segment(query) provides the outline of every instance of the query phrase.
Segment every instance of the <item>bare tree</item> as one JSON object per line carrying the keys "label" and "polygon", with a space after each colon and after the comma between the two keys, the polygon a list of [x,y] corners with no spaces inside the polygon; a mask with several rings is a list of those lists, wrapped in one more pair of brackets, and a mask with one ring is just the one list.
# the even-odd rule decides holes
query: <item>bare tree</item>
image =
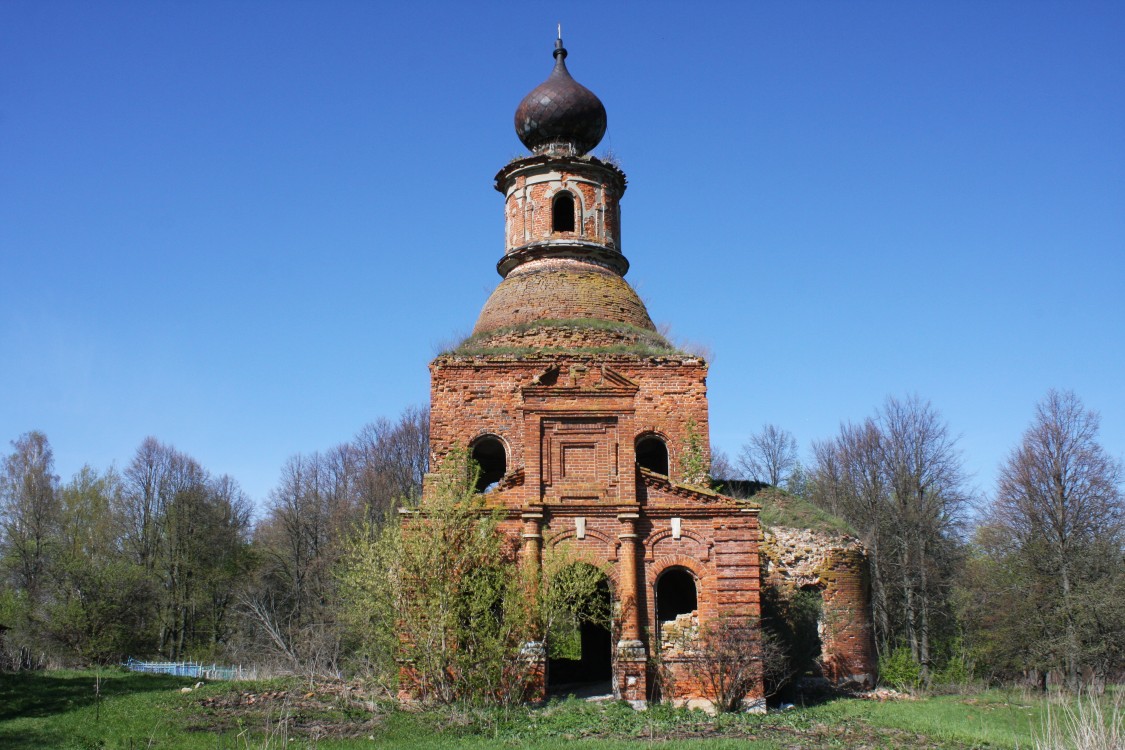
{"label": "bare tree", "polygon": [[952,563],[961,526],[963,509],[968,500],[961,457],[945,423],[929,403],[914,396],[902,402],[892,397],[887,399],[880,416],[884,437],[884,463],[894,503],[893,516],[897,530],[897,560],[884,560],[897,566],[897,583],[901,587],[902,615],[905,636],[915,658],[927,671],[930,667],[936,617],[949,617],[948,605],[954,570]]}
{"label": "bare tree", "polygon": [[381,418],[365,426],[351,443],[358,454],[360,496],[368,517],[378,524],[386,512],[404,501],[416,500],[421,494],[422,482],[429,465],[429,408],[410,407],[405,409],[396,422]]}
{"label": "bare tree", "polygon": [[1078,688],[1082,667],[1098,667],[1091,658],[1108,637],[1119,642],[1123,636],[1120,607],[1110,611],[1097,606],[1108,590],[1120,589],[1123,573],[1121,561],[1125,535],[1125,511],[1121,489],[1122,465],[1107,454],[1097,440],[1100,421],[1096,413],[1085,408],[1074,392],[1051,390],[1036,407],[1035,419],[1001,469],[993,512],[993,522],[1015,540],[1012,552],[1026,583],[1026,596],[1035,598],[1041,631],[1036,634],[1042,667],[1062,667],[1070,688]]}
{"label": "bare tree", "polygon": [[309,672],[322,672],[335,670],[339,647],[334,614],[329,604],[334,599],[335,583],[333,568],[341,554],[345,537],[360,516],[350,491],[357,474],[350,447],[342,444],[325,454],[297,455],[286,461],[279,484],[270,494],[266,516],[255,529],[255,539],[263,559],[255,586],[242,600],[243,609],[259,627],[274,652],[282,655],[293,669]]}
{"label": "bare tree", "polygon": [[711,453],[711,466],[710,473],[714,480],[720,482],[726,480],[731,480],[737,477],[736,471],[725,451],[721,449],[713,447]]}
{"label": "bare tree", "polygon": [[957,569],[963,509],[968,499],[959,451],[945,423],[929,403],[915,397],[904,400],[889,398],[875,416],[858,425],[843,425],[836,440],[814,445],[815,464],[811,481],[813,502],[847,519],[859,531],[873,556],[872,592],[877,648],[884,654],[902,642],[910,648],[912,657],[928,671],[932,663],[936,635],[952,627],[950,596]]}
{"label": "bare tree", "polygon": [[738,464],[750,479],[767,483],[774,486],[780,486],[786,481],[797,462],[798,447],[795,439],[791,433],[773,424],[766,424],[743,445],[738,458]]}
{"label": "bare tree", "polygon": [[893,645],[894,633],[891,624],[892,616],[887,577],[890,571],[881,563],[884,558],[881,542],[889,538],[893,548],[893,530],[889,515],[883,511],[890,504],[889,490],[883,463],[883,435],[874,419],[869,418],[859,425],[847,424],[841,426],[840,433],[836,440],[814,443],[813,497],[815,503],[836,515],[845,518],[859,531],[872,555],[872,602],[877,647],[881,653],[886,652],[888,644]]}
{"label": "bare tree", "polygon": [[716,712],[735,712],[745,709],[745,700],[760,688],[763,692],[762,698],[766,697],[793,677],[789,655],[781,640],[767,629],[759,627],[759,622],[729,617],[719,617],[704,625],[692,650],[692,670],[696,679],[700,682],[711,696]]}
{"label": "bare tree", "polygon": [[125,490],[121,497],[118,509],[126,525],[123,542],[138,563],[151,572],[156,564],[156,552],[159,541],[161,512],[161,493],[170,471],[171,451],[154,437],[150,436],[143,440],[124,473]]}
{"label": "bare tree", "polygon": [[330,672],[336,669],[342,646],[337,607],[337,565],[355,531],[366,522],[373,528],[382,525],[389,510],[420,495],[422,481],[428,466],[428,409],[407,408],[397,421],[381,418],[365,426],[354,439],[323,452],[292,456],[282,468],[280,481],[268,498],[266,515],[257,525],[254,536],[262,561],[253,587],[242,596],[242,611],[256,627],[260,643],[269,652],[282,658],[290,669],[307,672]]}

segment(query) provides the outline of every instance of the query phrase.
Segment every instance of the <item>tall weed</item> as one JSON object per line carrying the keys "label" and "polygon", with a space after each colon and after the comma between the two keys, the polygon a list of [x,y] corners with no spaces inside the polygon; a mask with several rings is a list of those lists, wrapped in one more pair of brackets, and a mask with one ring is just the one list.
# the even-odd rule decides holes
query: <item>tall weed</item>
{"label": "tall weed", "polygon": [[1099,700],[1097,696],[1087,695],[1048,707],[1041,735],[1037,733],[1035,740],[1035,750],[1122,750],[1125,746],[1125,707],[1121,693],[1117,691],[1111,704]]}

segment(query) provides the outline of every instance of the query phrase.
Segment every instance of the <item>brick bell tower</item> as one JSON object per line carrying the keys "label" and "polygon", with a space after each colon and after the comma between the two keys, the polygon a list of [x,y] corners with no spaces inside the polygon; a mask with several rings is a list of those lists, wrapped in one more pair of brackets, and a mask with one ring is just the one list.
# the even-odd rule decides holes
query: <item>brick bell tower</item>
{"label": "brick bell tower", "polygon": [[[455,446],[467,447],[482,469],[479,487],[490,506],[504,511],[504,530],[520,543],[521,565],[539,566],[545,552],[560,544],[605,572],[615,623],[607,632],[582,631],[580,659],[544,659],[546,687],[603,680],[615,696],[639,703],[655,696],[654,662],[661,662],[663,698],[692,701],[711,698],[690,665],[690,639],[719,616],[756,628],[760,612],[759,527],[758,509],[713,492],[705,485],[709,448],[705,361],[676,349],[656,330],[642,301],[624,278],[630,265],[622,252],[620,206],[627,179],[618,166],[589,154],[606,132],[606,110],[598,98],[571,77],[560,37],[549,77],[522,100],[515,113],[516,134],[532,154],[509,162],[495,177],[495,187],[505,198],[505,251],[496,266],[502,280],[486,302],[469,339],[431,362],[431,443],[436,463]],[[761,685],[749,700],[761,701]]]}

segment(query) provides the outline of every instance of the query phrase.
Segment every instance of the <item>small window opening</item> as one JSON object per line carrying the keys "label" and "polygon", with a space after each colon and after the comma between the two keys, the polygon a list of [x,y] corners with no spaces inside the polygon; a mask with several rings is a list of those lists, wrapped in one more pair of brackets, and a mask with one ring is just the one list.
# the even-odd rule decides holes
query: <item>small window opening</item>
{"label": "small window opening", "polygon": [[662,623],[676,620],[678,616],[691,614],[696,611],[698,606],[696,584],[695,578],[688,570],[681,568],[672,568],[661,575],[657,582],[656,591],[657,619]]}
{"label": "small window opening", "polygon": [[636,460],[639,465],[656,473],[667,476],[669,472],[669,459],[667,447],[662,439],[654,435],[649,435],[639,440],[636,446]]}
{"label": "small window opening", "polygon": [[557,194],[553,200],[552,207],[552,232],[575,232],[575,203],[573,195],[565,190]]}
{"label": "small window opening", "polygon": [[502,441],[494,436],[484,436],[476,441],[472,447],[471,458],[478,466],[480,471],[476,485],[476,490],[483,493],[493,490],[506,473],[506,452]]}

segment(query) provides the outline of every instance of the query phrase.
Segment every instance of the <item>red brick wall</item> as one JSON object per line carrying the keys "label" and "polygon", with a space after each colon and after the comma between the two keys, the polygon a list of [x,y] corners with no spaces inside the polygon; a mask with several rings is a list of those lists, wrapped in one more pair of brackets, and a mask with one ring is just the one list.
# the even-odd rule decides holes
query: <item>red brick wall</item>
{"label": "red brick wall", "polygon": [[[672,481],[679,477],[679,465],[691,422],[707,452],[709,429],[706,395],[707,366],[702,360],[686,357],[654,359],[610,355],[585,357],[572,355],[555,357],[438,357],[431,365],[431,446],[437,463],[455,444],[464,447],[481,434],[496,434],[508,447],[508,471],[523,468],[530,481],[505,493],[508,506],[539,502],[540,450],[543,415],[606,415],[616,419],[615,439],[618,465],[628,480],[622,484],[622,498],[635,498],[635,490],[631,487],[635,437],[651,432],[662,436],[668,446]],[[572,393],[539,398],[537,403],[524,401],[522,389],[552,366],[559,368],[560,385],[566,386],[572,376],[587,379],[589,388],[579,385]],[[603,385],[602,366],[637,384],[635,395],[597,395],[610,389]]]}
{"label": "red brick wall", "polygon": [[820,591],[822,599],[820,623],[821,661],[825,677],[837,684],[854,683],[873,686],[876,677],[877,661],[874,646],[868,579],[869,561],[863,546],[854,538],[803,529],[777,527],[768,529],[764,551],[769,558],[767,582],[783,599],[799,589],[813,587]]}
{"label": "red brick wall", "polygon": [[871,615],[870,591],[868,575],[868,560],[862,551],[853,547],[835,551],[830,559],[830,564],[823,576],[823,621],[822,652],[826,677],[839,684],[852,683],[873,687],[877,677],[877,661]]}
{"label": "red brick wall", "polygon": [[[502,172],[496,188],[505,194],[506,253],[530,243],[553,239],[580,239],[620,250],[619,202],[624,188],[624,175],[596,160],[563,159],[548,161],[533,157],[511,166]],[[566,190],[574,196],[576,212],[575,232],[552,232],[552,201],[559,190]]]}

